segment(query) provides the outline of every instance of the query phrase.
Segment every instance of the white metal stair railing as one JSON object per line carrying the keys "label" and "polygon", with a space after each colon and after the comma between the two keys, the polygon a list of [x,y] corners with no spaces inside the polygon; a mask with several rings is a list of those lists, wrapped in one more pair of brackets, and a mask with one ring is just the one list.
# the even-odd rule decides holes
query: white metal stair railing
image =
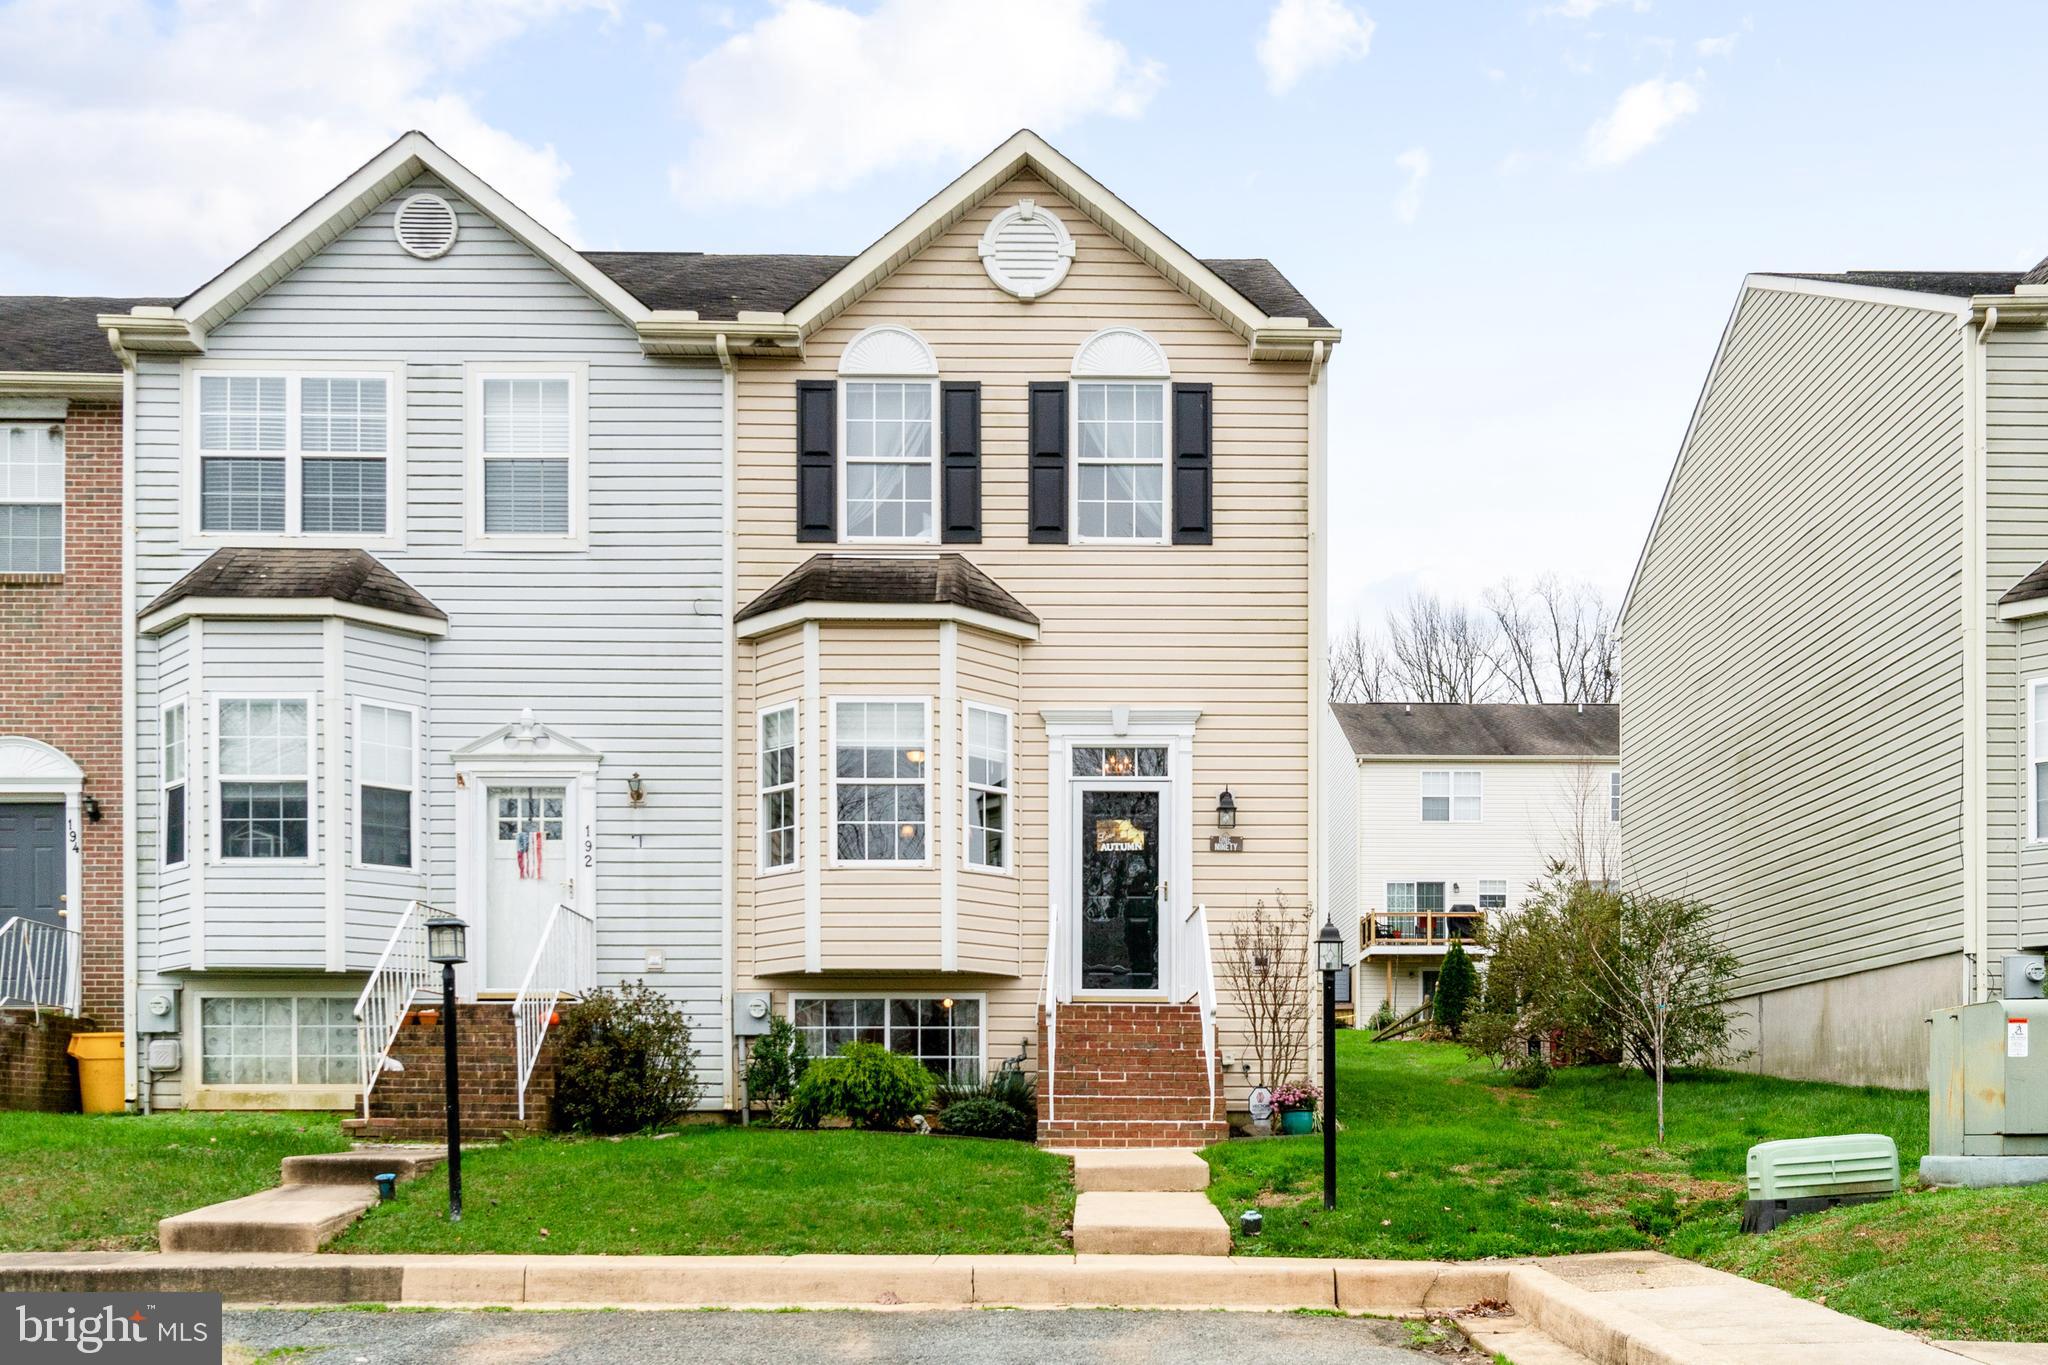
{"label": "white metal stair railing", "polygon": [[1216,1119],[1217,993],[1204,903],[1194,902],[1183,918],[1173,948],[1175,964],[1174,996],[1183,1004],[1191,1000],[1198,1002],[1202,1028],[1202,1043],[1211,1122]]}
{"label": "white metal stair railing", "polygon": [[1066,956],[1061,933],[1062,920],[1056,903],[1049,903],[1046,943],[1046,959],[1039,1000],[1046,1022],[1046,1035],[1041,1080],[1044,1115],[1049,1124],[1055,1117],[1054,1079],[1056,1075],[1058,1006],[1067,995],[1064,967]]}
{"label": "white metal stair railing", "polygon": [[68,925],[15,915],[0,923],[0,1008],[32,1007],[39,1016],[44,1009],[77,1016],[80,1009],[80,933]]}
{"label": "white metal stair railing", "polygon": [[354,1014],[358,1024],[359,1066],[363,1118],[368,1120],[371,1092],[384,1071],[392,1068],[388,1057],[406,1016],[421,991],[433,989],[437,972],[428,955],[426,921],[436,913],[430,905],[416,900],[409,903],[390,936],[356,1004]]}
{"label": "white metal stair railing", "polygon": [[517,1116],[524,1121],[526,1092],[560,999],[592,989],[595,984],[595,938],[592,918],[568,904],[556,904],[544,922],[535,950],[513,1005],[517,1054]]}

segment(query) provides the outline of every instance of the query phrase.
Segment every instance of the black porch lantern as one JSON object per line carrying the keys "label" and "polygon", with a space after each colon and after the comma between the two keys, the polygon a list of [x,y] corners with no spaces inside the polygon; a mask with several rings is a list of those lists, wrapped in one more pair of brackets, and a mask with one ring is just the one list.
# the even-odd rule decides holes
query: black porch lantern
{"label": "black porch lantern", "polygon": [[448,967],[466,962],[466,921],[454,916],[437,916],[426,921],[428,940],[428,958],[431,962]]}
{"label": "black porch lantern", "polygon": [[1336,1144],[1337,1124],[1335,1102],[1337,1075],[1335,1051],[1335,1006],[1337,973],[1343,970],[1344,939],[1327,912],[1325,922],[1317,936],[1317,966],[1322,976],[1324,1081],[1321,1100],[1324,1144],[1324,1208],[1333,1210],[1336,1205]]}
{"label": "black porch lantern", "polygon": [[1222,830],[1230,830],[1235,828],[1237,820],[1237,803],[1231,791],[1226,787],[1220,793],[1217,799],[1216,814],[1216,826]]}
{"label": "black porch lantern", "polygon": [[458,1073],[458,1049],[455,974],[455,966],[466,961],[466,922],[453,915],[438,915],[426,921],[428,959],[442,966],[445,1102],[445,1118],[449,1188],[449,1218],[452,1223],[461,1219],[461,1190]]}

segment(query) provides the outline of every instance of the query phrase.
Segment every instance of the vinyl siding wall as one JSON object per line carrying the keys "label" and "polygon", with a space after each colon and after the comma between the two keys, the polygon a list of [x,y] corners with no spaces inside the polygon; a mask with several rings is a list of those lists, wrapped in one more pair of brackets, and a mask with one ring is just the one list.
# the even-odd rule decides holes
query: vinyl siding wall
{"label": "vinyl siding wall", "polygon": [[1740,300],[1641,567],[1622,629],[1625,879],[1638,888],[1696,896],[1713,903],[1743,967],[1742,990],[1761,992],[1957,951],[1963,931],[1963,607],[1966,399],[1961,340],[1953,313],[1752,286]]}
{"label": "vinyl siding wall", "polygon": [[[801,364],[743,363],[738,388],[738,600],[743,606],[818,550],[863,551],[795,541],[794,382],[833,378],[845,343],[868,326],[892,322],[912,328],[934,349],[942,379],[982,382],[982,542],[931,548],[962,552],[1043,620],[1042,639],[1016,648],[1014,759],[1021,786],[1016,828],[1019,965],[994,941],[985,960],[1020,975],[985,979],[967,973],[982,934],[975,903],[1006,888],[968,889],[982,877],[961,871],[961,972],[886,978],[942,992],[964,981],[987,985],[991,1056],[1013,1053],[1014,1039],[1032,1033],[1043,967],[1047,886],[1044,707],[1190,706],[1202,709],[1194,747],[1194,828],[1177,834],[1195,845],[1193,897],[1208,906],[1213,948],[1228,920],[1281,893],[1298,912],[1308,886],[1308,395],[1305,364],[1249,362],[1245,342],[1029,172],[1008,183],[809,340]],[[1027,543],[1025,401],[1031,381],[1065,381],[1081,342],[1110,324],[1136,325],[1165,347],[1176,380],[1215,384],[1215,505],[1213,546],[1034,545]],[[1076,239],[1077,254],[1067,279],[1045,298],[1025,304],[995,289],[982,270],[975,244],[994,214],[1027,196],[1056,213]],[[790,981],[786,953],[769,942],[790,920],[776,908],[739,966],[742,988],[775,989],[782,1010],[791,986],[827,985],[830,973]],[[1227,784],[1238,797],[1243,853],[1211,853],[1215,793]],[[932,959],[930,929],[899,916],[876,927],[881,937],[904,936],[889,952],[903,962]],[[1000,674],[971,683],[995,647],[971,647],[962,627],[958,685],[1010,695]],[[754,915],[751,801],[741,806],[740,917]],[[763,645],[742,645],[741,670],[762,668]],[[1225,1051],[1235,1048],[1225,999]],[[928,893],[904,888],[910,904]]]}
{"label": "vinyl siding wall", "polygon": [[[499,227],[451,194],[462,224],[456,248],[438,261],[418,261],[399,250],[390,231],[395,203],[434,184],[422,180],[402,191],[210,334],[208,359],[402,362],[407,497],[400,549],[373,552],[450,616],[449,635],[427,644],[351,628],[345,637],[350,695],[420,696],[426,753],[420,854],[428,900],[455,904],[453,751],[518,718],[522,711],[605,755],[597,783],[596,899],[600,980],[645,977],[686,1004],[715,1089],[726,1039],[721,889],[722,379],[715,368],[648,360],[631,329]],[[561,552],[515,552],[465,547],[465,364],[551,360],[588,366],[588,549]],[[138,601],[147,604],[212,550],[180,536],[181,364],[147,359],[137,373]],[[282,886],[246,898],[247,919],[221,918],[210,881],[208,963],[323,968],[322,945],[293,931],[287,949],[272,921],[298,922],[297,900]],[[411,883],[377,875],[348,906],[347,967],[359,983]],[[175,901],[164,901],[162,925],[145,869],[142,977],[177,968]],[[143,752],[154,742],[156,676],[170,677],[172,638],[141,642]],[[156,847],[155,782],[144,777],[138,837],[145,851]],[[637,771],[646,785],[644,809],[630,809],[625,783]],[[226,688],[229,675],[208,658],[205,688]],[[277,676],[277,658],[251,655],[256,677]],[[339,856],[353,843],[321,834],[322,857]],[[666,971],[646,973],[646,950],[664,950]],[[409,669],[424,659],[423,691]]]}
{"label": "vinyl siding wall", "polygon": [[[2048,947],[2048,843],[2034,839],[2027,823],[2028,689],[2035,680],[2048,682],[2048,617],[2038,617],[2012,624],[2016,670],[2010,703],[2015,722],[2006,748],[2016,775],[2014,779],[2016,888],[2017,909],[2010,934],[2000,935],[2001,920],[1993,918],[1992,952],[1994,961],[2001,952]],[[1999,749],[1998,732],[1994,730],[1994,753]],[[2048,751],[2040,756],[2048,761]]]}

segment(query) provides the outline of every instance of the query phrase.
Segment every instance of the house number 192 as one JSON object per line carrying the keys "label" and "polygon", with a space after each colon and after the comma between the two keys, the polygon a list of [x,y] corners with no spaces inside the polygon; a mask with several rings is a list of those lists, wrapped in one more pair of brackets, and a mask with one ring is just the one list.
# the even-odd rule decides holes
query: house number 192
{"label": "house number 192", "polygon": [[591,826],[586,825],[583,832],[583,866],[589,868],[594,866],[594,840]]}

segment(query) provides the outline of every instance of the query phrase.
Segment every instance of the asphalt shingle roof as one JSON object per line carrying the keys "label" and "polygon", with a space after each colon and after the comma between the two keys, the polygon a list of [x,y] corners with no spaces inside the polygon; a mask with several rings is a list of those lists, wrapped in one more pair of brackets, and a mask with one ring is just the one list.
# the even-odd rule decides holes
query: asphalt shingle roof
{"label": "asphalt shingle roof", "polygon": [[2000,605],[2036,600],[2048,596],[2048,563],[2043,563],[2003,594],[1999,600]]}
{"label": "asphalt shingle roof", "polygon": [[[2035,281],[2019,272],[1959,271],[1864,271],[1830,273],[1764,272],[1782,277],[1940,295],[1951,297],[1968,297],[1979,294],[2008,294],[2018,283]],[[2048,267],[2047,261],[2036,272]]]}
{"label": "asphalt shingle roof", "polygon": [[911,604],[947,604],[973,610],[1035,626],[1040,623],[1035,614],[963,556],[949,552],[930,558],[904,558],[817,554],[761,594],[735,616],[739,622],[802,603]]}
{"label": "asphalt shingle roof", "polygon": [[121,368],[95,318],[102,312],[125,312],[137,305],[165,305],[170,299],[76,296],[0,296],[0,371],[54,372],[88,374],[119,373]]}
{"label": "asphalt shingle roof", "polygon": [[1372,702],[1332,704],[1332,709],[1355,753],[1362,757],[1557,757],[1615,758],[1619,752],[1619,707],[1615,705],[1559,705]]}
{"label": "asphalt shingle roof", "polygon": [[367,552],[357,549],[323,548],[226,548],[217,551],[163,593],[140,614],[150,615],[185,598],[326,599],[446,622],[447,614]]}

